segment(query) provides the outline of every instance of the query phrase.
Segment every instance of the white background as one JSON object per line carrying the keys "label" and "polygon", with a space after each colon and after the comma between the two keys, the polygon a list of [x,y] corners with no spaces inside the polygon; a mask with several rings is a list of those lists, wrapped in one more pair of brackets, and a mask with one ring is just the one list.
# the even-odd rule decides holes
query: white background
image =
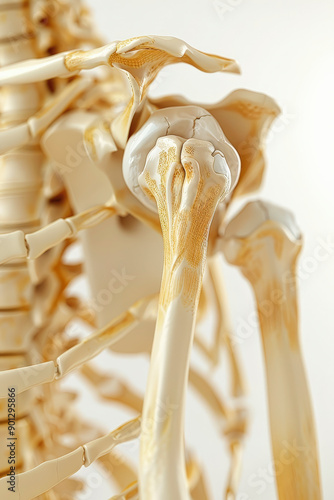
{"label": "white background", "polygon": [[[179,65],[165,69],[153,87],[153,95],[184,94],[190,99],[201,102],[216,102],[235,88],[245,88],[266,93],[275,98],[284,112],[270,135],[267,150],[267,169],[262,189],[253,198],[259,197],[287,207],[294,212],[305,237],[304,249],[300,261],[300,303],[302,344],[315,411],[319,442],[324,499],[332,499],[334,494],[334,476],[332,471],[334,455],[333,413],[334,351],[334,248],[330,248],[321,263],[314,255],[320,240],[334,242],[334,167],[333,163],[334,69],[334,3],[329,0],[230,0],[222,1],[159,0],[125,1],[89,0],[97,23],[107,42],[142,35],[159,34],[179,37],[201,50],[237,59],[242,69],[242,76],[224,74],[210,75]],[[277,498],[272,473],[262,354],[258,330],[252,329],[245,334],[241,327],[254,309],[253,299],[248,285],[234,269],[227,269],[228,286],[235,330],[244,336],[238,346],[244,366],[249,390],[248,399],[252,415],[238,500],[273,500]],[[207,466],[212,498],[221,500],[228,461],[213,421],[191,393],[188,402],[187,433],[198,454]],[[83,412],[100,421],[107,432],[121,422],[124,416],[121,410],[105,410],[101,419],[95,408],[101,408],[83,387],[84,395],[80,403]],[[134,386],[143,387],[147,370],[146,359],[113,359],[114,367],[123,371]],[[106,499],[111,491],[97,483],[94,473],[85,471],[91,480],[90,492],[81,498]],[[214,381],[220,386],[225,373],[223,369],[214,374]],[[134,457],[138,450],[133,446],[128,450]],[[255,481],[262,472],[261,488]],[[100,361],[112,364],[109,355]],[[66,385],[75,383],[70,377]]]}

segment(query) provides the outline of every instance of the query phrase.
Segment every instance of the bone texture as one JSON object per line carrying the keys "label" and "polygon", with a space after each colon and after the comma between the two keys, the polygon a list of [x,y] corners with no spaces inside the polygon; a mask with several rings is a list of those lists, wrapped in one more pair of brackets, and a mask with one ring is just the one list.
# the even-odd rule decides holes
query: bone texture
{"label": "bone texture", "polygon": [[[296,288],[296,262],[302,246],[300,231],[291,213],[268,203],[254,201],[250,203],[227,225],[224,242],[225,256],[230,263],[238,266],[253,288],[256,300],[261,330],[267,380],[267,389],[273,454],[276,468],[276,480],[279,499],[321,499],[315,426],[309,392],[301,352],[299,333]],[[292,459],[289,455],[291,448],[295,451]]]}
{"label": "bone texture", "polygon": [[[70,477],[82,468],[97,463],[118,488],[112,499],[169,500],[212,500],[206,472],[210,467],[184,441],[184,414],[188,383],[207,410],[231,462],[218,479],[224,500],[237,499],[250,414],[246,402],[246,382],[232,338],[232,327],[224,285],[222,258],[240,267],[254,289],[258,305],[266,368],[273,455],[280,458],[285,440],[305,450],[277,476],[279,500],[321,500],[315,426],[300,350],[298,328],[295,265],[301,244],[299,231],[288,212],[261,202],[252,203],[227,225],[234,199],[260,188],[264,170],[264,138],[280,109],[272,98],[249,90],[236,90],[216,104],[202,105],[174,95],[152,100],[148,92],[159,71],[169,64],[185,63],[204,73],[239,73],[239,67],[234,59],[202,52],[179,39],[166,36],[139,36],[126,40],[101,40],[92,23],[89,11],[80,0],[0,0],[0,497],[4,500],[60,500],[77,497],[88,481]],[[77,395],[64,390],[59,381],[71,373],[75,373],[104,403],[121,406],[129,415],[125,424],[111,432],[86,422],[75,406]],[[137,391],[130,380],[96,366],[99,353],[111,354],[122,353],[129,372],[133,357],[143,355],[150,366],[146,388]],[[7,408],[8,387],[16,389],[16,437],[15,492],[8,491]],[[224,361],[226,352],[231,382],[226,393],[207,375]],[[137,439],[140,449],[138,465],[113,450],[116,445]],[[285,301],[275,304],[271,315],[264,314],[261,303],[279,292]],[[89,299],[73,292],[75,281],[85,278],[90,288]],[[206,370],[189,363],[192,348],[197,349]],[[214,318],[213,331],[200,329]],[[75,261],[71,260],[79,247],[81,257]],[[292,279],[282,281],[285,272]],[[74,325],[78,334],[70,335]]]}

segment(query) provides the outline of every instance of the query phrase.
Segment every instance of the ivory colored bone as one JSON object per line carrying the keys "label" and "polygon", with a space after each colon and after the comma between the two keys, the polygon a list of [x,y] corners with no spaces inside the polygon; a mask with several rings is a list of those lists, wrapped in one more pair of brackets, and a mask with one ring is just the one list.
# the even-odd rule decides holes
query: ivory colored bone
{"label": "ivory colored bone", "polygon": [[131,483],[136,482],[137,478],[137,474],[133,466],[129,464],[125,457],[120,455],[119,451],[116,453],[112,452],[99,458],[98,461],[106,472],[111,475],[117,484],[120,489],[124,489]]}
{"label": "ivory colored bone", "polygon": [[90,86],[92,85],[92,81],[88,79],[78,79],[70,84],[55,98],[43,109],[39,111],[36,115],[29,118],[26,124],[21,124],[17,126],[3,130],[0,130],[0,137],[1,143],[0,150],[0,154],[3,154],[15,148],[24,146],[36,138],[50,126],[55,119],[59,117],[80,94]]}
{"label": "ivory colored bone", "polygon": [[230,466],[226,486],[226,499],[237,497],[238,486],[240,481],[242,457],[243,455],[244,439],[248,425],[248,415],[243,402],[237,401],[233,401],[233,405],[227,405],[207,380],[198,373],[194,369],[190,368],[189,373],[189,382],[201,396],[212,412],[217,421],[218,427],[220,431],[226,438],[230,456]]}
{"label": "ivory colored bone", "polygon": [[[215,105],[196,106],[184,99],[167,97],[153,102],[148,96],[149,85],[163,66],[177,62],[188,63],[203,71],[237,71],[236,63],[231,60],[201,53],[179,40],[167,37],[140,37],[103,46],[91,26],[89,12],[79,0],[0,0],[0,152],[8,152],[0,157],[0,262],[12,261],[0,269],[0,368],[11,372],[0,376],[5,385],[18,382],[19,390],[37,385],[17,396],[17,412],[20,443],[17,466],[29,472],[18,478],[19,490],[15,497],[25,498],[39,494],[76,469],[113,447],[115,435],[109,435],[83,447],[97,435],[92,425],[87,426],[73,410],[75,395],[63,393],[57,381],[44,385],[78,367],[87,374],[85,362],[112,344],[113,350],[128,353],[150,353],[157,310],[156,300],[149,301],[142,312],[132,313],[130,305],[159,291],[163,253],[160,222],[153,197],[146,192],[139,202],[138,177],[144,168],[147,158],[160,136],[178,136],[184,146],[186,139],[206,140],[225,154],[234,187],[239,172],[234,163],[234,148],[240,154],[242,170],[236,187],[217,211],[211,227],[208,254],[212,296],[204,299],[199,310],[209,312],[211,297],[218,312],[216,335],[217,358],[209,348],[204,361],[219,361],[219,344],[224,336],[232,368],[232,401],[226,397],[222,400],[211,382],[193,368],[189,372],[189,381],[217,419],[220,432],[226,436],[231,455],[231,467],[220,474],[228,477],[225,498],[235,498],[242,452],[242,438],[246,428],[247,416],[237,397],[243,394],[243,383],[234,350],[228,338],[220,268],[213,253],[220,248],[227,209],[237,194],[247,193],[261,185],[263,169],[263,140],[270,124],[280,110],[268,96],[243,90],[234,92]],[[157,375],[158,395],[169,389],[169,375],[174,375],[172,354],[179,351],[176,335],[177,316],[187,316],[182,301],[188,290],[180,290],[180,301],[171,305],[166,314],[177,310],[171,325],[172,337],[161,310],[169,290],[164,279],[156,341],[161,349],[154,348],[153,361],[161,354],[162,365],[155,364],[149,384],[154,389]],[[115,498],[139,498],[136,474],[124,463],[115,469],[104,454],[101,460],[124,493]],[[186,475],[192,500],[210,500],[200,465],[187,456]],[[153,128],[146,133],[143,151],[133,149],[134,156],[127,187],[122,174],[123,152],[130,137],[146,128],[146,121]],[[76,499],[81,482],[64,480],[42,496],[43,500]],[[142,399],[119,382],[108,395],[139,413]],[[72,295],[71,280],[86,271],[91,289],[91,300],[87,305]],[[100,330],[79,343],[63,330],[78,319]],[[182,429],[167,401],[154,407],[157,433],[166,421]],[[192,337],[190,325],[181,339],[177,370],[186,379],[188,352]],[[168,234],[159,199],[165,241],[178,241],[172,252],[179,252],[187,232],[186,223],[176,235]],[[72,243],[83,242],[83,264],[65,264]],[[87,370],[102,397],[108,397],[105,382]],[[6,449],[0,449],[0,472],[8,472]],[[172,436],[171,449],[181,450],[182,431]],[[140,431],[137,420],[123,435],[124,439]],[[100,66],[106,67],[94,72],[93,83],[83,70]],[[7,400],[0,400],[0,416],[5,423]],[[180,280],[171,273],[171,280],[181,286],[192,280]],[[5,442],[7,429],[3,422],[0,441]],[[166,498],[174,500],[172,491],[167,483]],[[164,469],[165,449],[162,444],[162,460],[157,462]],[[64,445],[64,437],[72,439],[71,449]],[[149,119],[156,108],[175,108],[159,112]],[[205,203],[205,196],[196,201],[195,207]],[[168,226],[176,226],[174,212]],[[217,122],[233,147],[222,136]],[[94,50],[80,50],[84,47],[101,47]],[[182,199],[191,197],[189,188]],[[161,131],[158,126],[158,116],[162,119]],[[189,154],[199,155],[195,147]],[[158,499],[159,490],[151,496]],[[191,226],[193,217],[185,221]],[[79,450],[68,454],[79,445]]]}
{"label": "ivory colored bone", "polygon": [[237,398],[245,395],[246,391],[245,382],[239,359],[231,338],[232,329],[230,316],[228,307],[226,303],[226,291],[224,285],[224,277],[222,271],[221,255],[215,255],[209,259],[208,265],[209,271],[218,305],[218,312],[216,349],[219,350],[219,344],[223,343],[226,347],[229,357],[231,369],[231,374],[232,378],[231,383],[231,388],[232,396]]}
{"label": "ivory colored bone", "polygon": [[[26,235],[21,231],[0,235],[0,253],[2,248],[4,250],[0,254],[0,265],[16,258],[25,256],[28,259],[35,259],[42,255],[43,253],[69,238],[73,237],[78,231],[84,230],[99,224],[116,213],[115,209],[110,204],[106,204],[99,207],[95,207],[80,214],[64,219],[59,219],[37,231]],[[23,256],[23,245],[25,249]]]}
{"label": "ivory colored bone", "polygon": [[132,485],[131,485],[127,488],[120,494],[119,495],[115,495],[109,499],[112,500],[139,500],[138,489],[138,484],[136,483]]}
{"label": "ivory colored bone", "polygon": [[[233,408],[227,405],[208,380],[193,368],[189,369],[189,383],[203,400],[210,410],[217,421],[217,425],[221,434],[226,436],[228,440],[228,446],[230,451],[231,461],[226,488],[226,499],[230,498],[232,495],[236,496],[240,477],[240,473],[242,454],[243,439],[247,426],[247,414],[242,405],[233,404]],[[93,383],[101,398],[119,402],[140,413],[142,412],[142,399],[132,392],[131,388],[115,377],[99,374],[87,364],[82,367],[81,372]],[[190,463],[187,463],[187,473],[191,495],[194,500],[203,500],[209,498],[206,492],[206,489],[200,468],[197,463],[192,463],[191,471],[189,472]]]}
{"label": "ivory colored bone", "polygon": [[6,397],[8,392],[8,384],[12,384],[16,389],[16,393],[19,394],[28,389],[37,385],[49,383],[56,379],[60,379],[79,366],[91,360],[105,349],[126,335],[138,322],[151,314],[152,297],[140,301],[105,327],[86,338],[80,343],[74,346],[60,355],[57,360],[26,367],[3,371],[0,372],[0,398]]}
{"label": "ivory colored bone", "polygon": [[151,49],[157,56],[154,68],[160,66],[159,56],[163,53],[169,62],[188,61],[208,72],[224,71],[239,72],[238,66],[234,60],[206,54],[193,48],[181,40],[172,37],[150,36],[143,36],[119,42],[113,42],[100,48],[87,51],[70,51],[45,58],[25,61],[5,67],[0,70],[0,85],[26,84],[39,82],[58,77],[69,77],[78,72],[84,70],[93,69],[101,65],[114,66],[122,68],[127,68],[134,65],[128,63],[129,58],[125,54],[130,54],[135,61],[138,68],[142,68],[146,64],[145,50]]}
{"label": "ivory colored bone", "polygon": [[137,395],[131,387],[118,377],[113,375],[107,374],[102,375],[86,363],[81,369],[81,373],[93,384],[101,398],[111,401],[118,402],[135,411],[138,413],[142,413],[142,407],[143,401],[141,397]]}
{"label": "ivory colored bone", "polygon": [[35,331],[31,310],[23,308],[24,309],[2,310],[0,312],[0,340],[1,350],[3,354],[9,354],[27,352],[32,341]]}
{"label": "ivory colored bone", "polygon": [[154,112],[141,129],[139,133],[131,137],[124,154],[123,167],[123,172],[125,180],[129,188],[138,199],[145,205],[153,211],[157,212],[158,209],[154,199],[147,196],[141,188],[138,178],[144,168],[147,156],[155,145],[159,137],[178,136],[188,138],[194,138],[209,141],[212,143],[217,151],[221,151],[221,155],[217,154],[216,161],[220,160],[221,164],[230,169],[231,184],[230,189],[233,190],[238,181],[240,170],[240,160],[235,150],[227,140],[216,120],[205,109],[195,106],[186,106],[182,107],[168,108]]}
{"label": "ivory colored bone", "polygon": [[[83,465],[87,467],[100,457],[110,452],[113,448],[119,444],[130,441],[138,437],[140,433],[140,417],[125,424],[119,428],[105,436],[97,439],[86,444],[66,455],[53,460],[47,461],[32,470],[16,475],[16,492],[20,500],[29,500],[37,496],[42,494],[72,475],[79,471]],[[12,492],[8,490],[7,476],[0,480],[0,492],[2,500],[10,500],[12,497]]]}
{"label": "ivory colored bone", "polygon": [[0,267],[0,296],[3,297],[2,306],[3,309],[16,309],[29,307],[32,299],[32,286],[30,282],[27,268],[23,266],[9,266],[7,267]]}
{"label": "ivory colored bone", "polygon": [[[70,196],[72,205],[76,211],[83,211],[102,203],[106,203],[112,198],[120,214],[130,214],[146,223],[155,230],[160,231],[157,217],[153,217],[149,210],[145,210],[135,197],[128,192],[121,173],[122,158],[118,152],[109,127],[99,114],[90,112],[78,111],[71,111],[59,120],[44,134],[42,142],[43,148],[47,155],[52,159],[54,168],[62,179]],[[59,148],[59,144],[63,144],[65,148]]]}
{"label": "ivory colored bone", "polygon": [[[24,462],[24,458],[26,443],[28,436],[28,424],[25,418],[21,418],[16,423],[16,431],[17,441],[16,445],[17,451],[16,463],[18,468],[22,466]],[[8,424],[7,419],[0,423],[0,440],[1,444],[0,451],[0,471],[1,475],[7,471],[8,467],[8,447],[6,446],[8,443]]]}
{"label": "ivory colored bone", "polygon": [[[75,213],[84,211],[111,199],[119,214],[130,214],[125,217],[121,216],[112,217],[80,235],[85,255],[85,267],[91,288],[92,296],[91,306],[96,316],[97,326],[103,327],[141,298],[159,292],[163,250],[159,218],[137,200],[127,188],[122,173],[122,152],[118,150],[100,114],[75,110],[68,113],[56,122],[43,136],[43,149],[54,163],[54,167],[64,183]],[[139,323],[128,336],[113,346],[113,350],[120,352],[150,352],[154,329],[154,321],[150,320]],[[108,262],[107,273],[104,266],[96,266],[96,262]],[[65,144],[65,148],[59,148],[59,144]],[[137,245],[132,245],[135,237]]]}
{"label": "ivory colored bone", "polygon": [[[280,108],[272,98],[264,94],[244,89],[239,89],[232,92],[219,102],[212,104],[197,104],[205,109],[214,116],[229,141],[237,151],[240,157],[241,163],[240,177],[237,185],[231,195],[231,199],[257,190],[261,184],[265,165],[264,150],[265,140],[272,123],[280,113]],[[152,104],[159,108],[186,106],[193,104],[185,98],[180,96],[168,96],[151,100]]]}
{"label": "ivory colored bone", "polygon": [[[268,399],[272,446],[276,469],[276,480],[279,498],[283,500],[311,500],[322,499],[318,466],[316,436],[312,409],[301,352],[299,338],[296,287],[296,262],[302,246],[301,234],[291,214],[285,210],[264,202],[255,201],[248,204],[227,226],[223,243],[225,256],[229,263],[238,266],[253,288],[256,300],[261,330],[266,370]],[[291,457],[291,448],[294,452]]]}
{"label": "ivory colored bone", "polygon": [[[205,483],[203,477],[201,469],[198,463],[191,457],[187,462],[187,478],[192,500],[208,500],[208,495]],[[121,494],[113,496],[110,500],[135,500],[139,499],[138,483],[136,482],[127,487]]]}
{"label": "ivory colored bone", "polygon": [[24,234],[22,231],[17,231],[7,234],[0,234],[0,263],[5,263],[9,261],[14,259],[18,259],[26,257],[27,251]]}
{"label": "ivory colored bone", "polygon": [[[22,367],[26,366],[29,362],[29,355],[17,355],[13,354],[8,356],[0,356],[0,370],[8,370],[13,369],[18,367]],[[33,396],[30,392],[26,392],[22,394],[17,396],[17,402],[16,415],[17,419],[20,419],[28,414],[30,408],[33,400]],[[0,422],[4,422],[8,420],[8,408],[6,399],[0,399]]]}
{"label": "ivory colored bone", "polygon": [[[213,143],[193,137],[196,120],[204,111],[193,108],[193,118],[183,128],[181,137],[170,135],[156,139],[155,124],[159,125],[160,116],[150,118],[152,125],[152,139],[149,126],[143,128],[130,140],[125,153],[123,168],[128,183],[139,174],[139,186],[148,198],[149,207],[157,204],[164,240],[164,268],[160,295],[158,318],[153,347],[150,371],[144,403],[140,466],[140,494],[143,499],[148,500],[158,497],[162,500],[166,499],[185,500],[190,498],[186,478],[183,442],[183,420],[185,392],[188,375],[189,356],[193,337],[196,314],[204,269],[208,235],[212,219],[218,203],[228,194],[232,183],[230,170],[224,155],[227,150],[230,155],[232,166],[239,166],[236,154],[220,133],[219,151],[215,135],[215,123],[211,121]],[[140,148],[146,150],[147,158],[133,164],[134,152]],[[167,409],[165,416],[161,417],[161,404]],[[166,119],[162,134],[166,134]],[[185,110],[189,117],[191,110]]]}
{"label": "ivory colored bone", "polygon": [[[0,298],[0,331],[1,335],[0,344],[1,359],[6,358],[11,361],[6,368],[16,368],[31,364],[32,358],[35,353],[34,338],[36,334],[35,315],[42,317],[41,300],[35,310],[35,288],[29,281],[26,261],[22,259],[23,249],[26,245],[25,234],[39,229],[42,221],[41,213],[45,202],[43,191],[43,175],[45,158],[39,147],[38,140],[29,139],[29,146],[9,151],[10,146],[20,146],[22,141],[16,132],[21,130],[21,124],[26,122],[43,107],[48,93],[46,84],[28,84],[30,85],[2,86],[0,90],[0,105],[1,151],[9,152],[0,156],[0,233],[14,233],[14,238],[9,234],[0,238],[0,253],[8,251],[12,258],[11,267],[16,274],[16,278],[7,282],[7,290],[1,289]],[[0,2],[0,67],[5,66],[23,59],[36,57],[36,46],[32,38],[31,25],[28,19],[30,5],[13,2]],[[17,421],[15,427],[17,440],[15,465],[17,473],[32,466],[45,458],[41,452],[39,427],[33,428],[31,416],[36,405],[36,398],[41,396],[41,392],[33,390],[17,396],[15,412]],[[5,444],[9,435],[7,430],[7,436],[1,436],[1,455],[7,455],[0,465],[2,475],[6,476],[10,466],[8,449]],[[26,361],[22,363],[13,354],[18,351]],[[1,407],[8,406],[7,399],[1,401]],[[2,267],[2,276],[10,267]],[[32,131],[38,122],[31,121]],[[20,297],[24,298],[23,302],[14,300]],[[44,413],[40,409],[39,420]],[[2,421],[7,421],[8,414]],[[14,135],[14,143],[10,143]],[[11,128],[11,134],[6,132]],[[21,246],[22,252],[17,251]],[[40,352],[37,359],[41,359]],[[16,290],[12,288],[16,284]]]}
{"label": "ivory colored bone", "polygon": [[177,38],[156,36],[145,36],[119,42],[113,42],[103,47],[87,51],[80,50],[61,54],[40,60],[33,60],[0,69],[0,85],[20,84],[44,81],[51,78],[62,77],[66,78],[83,70],[93,69],[99,66],[109,66],[117,68],[121,71],[126,73],[131,96],[125,108],[113,122],[111,126],[112,132],[116,142],[121,148],[125,147],[133,117],[140,105],[147,88],[163,66],[179,62],[184,62],[192,65],[205,72],[215,72],[220,71],[235,72],[239,71],[238,65],[233,60],[200,52]]}
{"label": "ivory colored bone", "polygon": [[[189,383],[203,400],[210,410],[217,422],[217,425],[221,434],[227,436],[231,459],[231,463],[226,488],[227,494],[226,498],[232,495],[236,496],[240,475],[242,453],[243,439],[247,426],[247,414],[242,405],[233,403],[233,407],[227,406],[225,401],[221,397],[207,379],[193,368],[189,369]],[[93,383],[102,399],[116,401],[123,404],[141,414],[143,400],[134,394],[130,387],[114,377],[97,373],[93,368],[86,364],[81,368],[81,372]],[[196,470],[191,469],[192,477],[191,482],[188,474],[189,486],[191,486],[191,496],[198,500],[202,500],[209,497],[204,494],[205,488],[201,472],[199,468],[198,464],[194,464]],[[187,464],[187,471],[190,465]]]}

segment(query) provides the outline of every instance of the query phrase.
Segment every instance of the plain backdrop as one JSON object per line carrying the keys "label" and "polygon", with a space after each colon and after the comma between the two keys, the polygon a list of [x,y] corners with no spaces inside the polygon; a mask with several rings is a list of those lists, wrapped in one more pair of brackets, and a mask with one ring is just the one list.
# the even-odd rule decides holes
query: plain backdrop
{"label": "plain backdrop", "polygon": [[[225,74],[207,75],[181,64],[164,69],[152,87],[152,95],[183,94],[196,102],[216,102],[235,88],[245,88],[266,93],[275,98],[283,111],[269,136],[267,147],[267,169],[262,189],[251,197],[265,199],[288,208],[294,212],[305,238],[304,248],[299,262],[300,274],[300,289],[301,339],[314,406],[319,443],[324,499],[332,500],[334,493],[334,476],[332,471],[334,456],[333,414],[334,350],[334,170],[333,166],[334,66],[334,3],[330,0],[197,0],[149,0],[135,1],[89,0],[90,5],[100,31],[107,41],[120,40],[140,35],[160,34],[179,37],[201,50],[237,59],[242,69],[242,76]],[[234,328],[239,335],[238,347],[243,363],[248,386],[248,402],[251,412],[251,423],[248,436],[238,500],[273,500],[277,498],[275,489],[270,448],[265,389],[264,368],[258,328],[242,329],[254,309],[253,299],[249,286],[236,270],[225,266]],[[212,419],[190,391],[186,422],[188,439],[208,471],[208,479],[213,499],[222,499],[228,461],[225,446]],[[79,404],[80,411],[107,431],[122,423],[126,414],[120,407],[113,410],[97,402],[90,392],[72,376],[65,382],[68,387],[79,386],[82,394]],[[122,373],[134,387],[144,389],[147,372],[147,360],[141,357],[111,356],[101,356],[98,364]],[[91,468],[83,473],[90,485],[80,499],[102,499],[118,490],[108,490],[97,469]],[[223,367],[212,375],[217,387],[225,388],[226,371]],[[122,448],[135,460],[138,453],[137,444]],[[329,243],[318,260],[316,248],[324,242]]]}

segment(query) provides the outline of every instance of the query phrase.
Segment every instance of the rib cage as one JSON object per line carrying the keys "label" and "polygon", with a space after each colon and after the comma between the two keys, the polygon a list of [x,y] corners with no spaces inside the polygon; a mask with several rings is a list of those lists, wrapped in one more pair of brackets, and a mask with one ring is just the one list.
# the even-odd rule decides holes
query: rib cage
{"label": "rib cage", "polygon": [[[38,284],[43,289],[47,286],[47,276],[43,276],[33,284],[26,260],[18,260],[1,268],[1,284],[2,288],[0,310],[1,308],[1,370],[29,365],[33,355],[31,348],[32,339],[38,328],[35,319],[45,323],[45,313],[37,310],[35,302]],[[27,146],[1,156],[0,205],[1,233],[22,229],[27,233],[39,228],[41,223],[42,207],[44,202],[43,187],[43,176],[44,156],[37,141]],[[36,57],[32,24],[29,18],[27,5],[1,2],[0,8],[1,16],[1,36],[0,61],[1,67],[27,59]],[[28,119],[33,114],[37,112],[43,104],[47,90],[45,84],[30,84],[17,86],[5,86],[1,88],[0,104],[1,108],[1,128],[10,127]],[[36,396],[36,391],[29,391],[18,398],[18,431],[21,453],[18,459],[18,467],[29,468],[37,463],[25,463],[26,449],[32,441],[33,425],[30,413],[31,404]],[[4,406],[1,415],[1,443],[5,441],[7,414]],[[7,453],[4,447],[1,447],[0,469],[2,474],[7,472]],[[11,290],[11,294],[6,293],[6,289]]]}
{"label": "rib cage", "polygon": [[[11,339],[14,331],[27,345],[17,351],[8,343],[4,353],[2,370],[54,360],[71,346],[63,334],[64,327],[75,316],[83,318],[87,321],[93,323],[91,312],[86,309],[74,298],[66,299],[65,290],[70,280],[81,272],[80,266],[66,266],[61,259],[68,243],[61,242],[36,259],[30,260],[13,261],[1,268],[3,282],[12,279],[24,283],[27,291],[18,297],[7,297],[2,308],[4,317],[14,314],[18,317],[18,312],[31,315],[31,336],[19,326],[10,330]],[[21,193],[22,211],[14,210],[5,213],[2,229],[3,234],[20,229],[29,234],[60,218],[66,218],[66,223],[80,230],[94,223],[95,211],[82,219],[80,213],[85,210],[94,210],[94,202],[85,200],[82,207],[71,191],[71,186],[66,184],[66,176],[55,175],[37,142],[1,157],[1,194],[7,190],[14,196],[13,184],[7,182],[7,172],[15,171],[15,178],[28,179],[26,185],[19,185],[15,180],[15,192]],[[51,386],[44,386],[24,392],[19,396],[18,403],[24,416],[32,401],[40,401],[35,410],[22,419],[22,429],[18,426],[18,433],[21,437],[23,454],[18,472],[30,469],[47,458],[62,455],[67,450],[59,445],[57,438],[52,437],[54,448],[50,457],[49,416],[64,421],[59,433],[65,429],[65,424],[74,431],[76,444],[81,445],[89,439],[90,431],[83,426],[77,430],[71,415],[65,409],[71,395],[59,395],[54,381]],[[8,106],[2,109],[2,128],[9,127],[25,121],[38,111],[68,84],[58,79],[52,79],[47,85],[42,83],[3,87],[2,90],[6,98],[2,100]],[[231,494],[237,480],[238,459],[242,438],[247,428],[247,414],[242,407],[234,409],[224,407],[216,393],[195,371],[191,370],[190,381],[218,415],[226,420],[226,433],[231,452],[232,464],[227,494]],[[78,47],[83,39],[79,30],[74,30],[74,36],[63,37],[57,46],[54,38],[40,36],[40,46],[30,30],[18,35],[11,29],[4,34],[3,41],[7,36],[11,47],[16,46],[15,55],[21,59],[10,59],[5,47],[4,53],[8,59],[2,61],[3,66],[18,61]],[[85,135],[86,145],[90,143],[92,156],[95,148],[94,131],[101,130],[101,122],[113,120],[113,111],[106,110],[106,103],[114,105],[112,92],[122,83],[106,79],[99,82],[98,91],[91,87],[72,107],[74,118],[78,109],[84,114],[87,110],[92,114],[100,112],[103,119],[97,124],[93,119],[91,131],[93,137]],[[126,233],[127,224],[141,226],[143,219],[148,226],[155,225],[156,221],[148,221],[147,213],[139,214],[136,207],[129,207],[127,218],[118,206],[118,213],[114,219],[103,222],[103,229],[115,238]],[[87,269],[95,297],[101,290],[101,282],[94,277],[95,270],[92,264],[95,252],[95,238],[101,235],[101,229],[90,228],[82,237]],[[195,478],[192,493],[193,500],[206,498],[204,482],[196,465],[189,460],[188,471],[190,485],[192,480],[191,469]],[[103,308],[101,315],[98,306],[93,307],[98,323],[101,327],[124,311],[121,300],[113,309]],[[233,349],[224,330],[224,336],[232,362],[235,386],[232,396],[239,396],[243,389],[241,377]],[[12,8],[26,19],[33,13],[43,27],[48,25],[46,17],[36,15],[35,2],[20,9],[13,4]],[[141,408],[141,401],[125,386],[125,396],[120,400],[138,412]],[[133,337],[154,324],[150,315],[142,316],[132,311],[133,319],[139,317],[148,322],[138,326]],[[261,109],[251,104],[241,108],[241,114],[256,120]],[[104,379],[85,365],[82,373],[99,386]],[[137,486],[128,487],[119,479],[120,488],[125,489],[124,498],[137,498]],[[212,262],[209,266],[211,287],[220,288],[214,279],[220,264]],[[133,131],[139,130],[147,118],[143,112],[134,116]],[[90,449],[87,443],[86,449],[78,449],[78,461],[85,460],[87,466],[91,460],[89,456]],[[64,498],[64,488],[56,488],[43,496],[43,498]],[[260,148],[253,162],[258,164],[257,180],[261,177],[262,153]],[[259,181],[246,176],[246,181],[240,186],[246,191]],[[140,297],[128,290],[127,309]],[[57,364],[56,378],[66,372],[66,362]],[[16,99],[18,93],[30,96],[26,101],[30,107],[24,110],[21,99]],[[138,421],[130,424],[129,436],[136,436]],[[149,102],[147,115],[160,106],[159,102]],[[153,237],[150,229],[141,233],[142,239],[149,235],[153,238],[158,249],[158,237]],[[187,104],[166,100],[161,107],[183,105]],[[269,123],[277,114],[277,108],[273,107],[266,119]],[[33,205],[23,201],[29,194],[28,188],[34,190],[32,195]],[[48,151],[48,130],[43,139],[43,151]],[[134,478],[134,472],[124,464],[127,478]],[[31,461],[29,448],[38,446],[38,451]],[[61,121],[50,127],[53,133],[63,126]],[[205,293],[203,293],[200,310],[205,313]],[[124,347],[120,342],[116,350],[130,349],[127,340]],[[42,419],[44,422],[44,433],[36,432]],[[105,205],[97,215],[104,219],[106,209]],[[148,286],[158,293],[158,286],[155,281]],[[122,160],[115,154],[114,169]],[[21,29],[24,24],[16,14],[15,19]],[[221,111],[212,109],[212,114],[218,118]],[[218,237],[218,228],[214,227],[213,238]],[[72,483],[67,491],[74,491],[76,485]],[[150,343],[144,342],[145,350],[150,350]],[[62,12],[60,7],[55,12],[55,18]],[[32,251],[33,246],[28,241],[28,251]],[[26,175],[30,167],[35,174]],[[17,51],[21,43],[26,49]],[[220,303],[220,313],[226,304]],[[199,339],[194,339],[203,351]],[[5,11],[12,12],[5,3]],[[119,224],[123,224],[123,233],[119,229]],[[111,467],[107,458],[104,465]],[[213,357],[212,353],[206,353],[208,358]],[[96,39],[93,35],[90,40],[95,43]],[[75,231],[68,235],[75,238]],[[217,342],[221,342],[220,331]],[[246,154],[245,162],[250,161]],[[101,206],[106,200],[100,200]],[[159,263],[154,263],[156,270]],[[4,432],[8,429],[5,423]]]}
{"label": "rib cage", "polygon": [[[65,346],[62,330],[75,314],[78,304],[70,302],[62,295],[67,285],[80,271],[78,266],[66,266],[61,263],[61,257],[68,244],[62,243],[34,261],[28,262],[24,259],[17,259],[1,267],[0,288],[0,343],[1,347],[0,370],[6,370],[30,365],[54,358]],[[21,230],[28,235],[62,216],[72,214],[60,179],[55,177],[37,139],[28,145],[2,155],[0,159],[0,233]],[[59,16],[62,7],[56,2],[27,1],[0,2],[0,67],[51,54],[59,50],[80,45],[80,39],[69,33],[62,41],[52,24],[55,15]],[[73,396],[67,395],[58,409],[49,388],[28,390],[17,398],[17,430],[18,442],[17,473],[33,468],[48,457],[57,455],[57,450],[53,455],[48,443],[57,441],[56,435],[52,438],[50,424],[43,422],[43,413],[48,410],[55,419],[61,418],[62,407]],[[63,86],[64,82],[54,81],[2,87],[0,93],[0,117],[1,129],[16,126],[26,121],[46,104],[49,98]],[[7,431],[7,408],[2,404],[1,411],[0,439],[3,444]],[[6,475],[8,468],[7,450],[1,445],[0,458],[0,475]],[[82,10],[79,2],[66,8]],[[42,498],[54,498],[54,493],[44,494]],[[93,41],[92,30],[87,33]]]}

